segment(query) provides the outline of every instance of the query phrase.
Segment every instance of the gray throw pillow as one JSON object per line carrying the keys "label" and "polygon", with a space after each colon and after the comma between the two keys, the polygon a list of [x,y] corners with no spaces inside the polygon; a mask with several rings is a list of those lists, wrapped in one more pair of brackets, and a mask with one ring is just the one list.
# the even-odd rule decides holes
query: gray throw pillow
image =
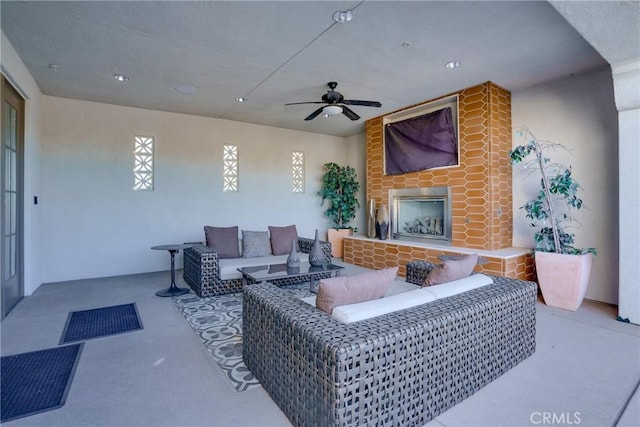
{"label": "gray throw pillow", "polygon": [[220,227],[204,226],[206,245],[217,252],[220,259],[231,258],[239,258],[240,256],[238,238],[238,226],[230,227]]}
{"label": "gray throw pillow", "polygon": [[273,255],[282,255],[291,253],[292,243],[293,239],[297,244],[298,237],[296,227],[295,225],[292,225],[284,227],[268,226],[271,239],[271,247]]}
{"label": "gray throw pillow", "polygon": [[262,257],[271,255],[271,245],[268,232],[242,230],[242,258]]}

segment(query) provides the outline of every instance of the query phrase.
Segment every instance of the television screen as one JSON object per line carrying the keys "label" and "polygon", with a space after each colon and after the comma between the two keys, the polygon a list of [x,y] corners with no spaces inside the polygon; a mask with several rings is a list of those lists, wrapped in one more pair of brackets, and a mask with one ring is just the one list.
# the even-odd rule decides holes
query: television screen
{"label": "television screen", "polygon": [[458,144],[452,116],[452,111],[450,106],[442,109],[400,121],[385,124],[385,140],[384,144],[385,158],[385,173],[391,175],[419,171],[438,167],[458,165]]}

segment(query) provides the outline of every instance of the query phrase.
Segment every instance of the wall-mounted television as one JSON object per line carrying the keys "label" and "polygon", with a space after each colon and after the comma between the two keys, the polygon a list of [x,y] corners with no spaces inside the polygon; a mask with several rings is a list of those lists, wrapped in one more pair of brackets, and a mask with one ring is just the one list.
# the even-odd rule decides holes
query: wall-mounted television
{"label": "wall-mounted television", "polygon": [[386,175],[393,175],[444,167],[459,166],[458,123],[458,97],[456,95],[425,104],[387,116],[383,117],[384,133],[384,166]]}

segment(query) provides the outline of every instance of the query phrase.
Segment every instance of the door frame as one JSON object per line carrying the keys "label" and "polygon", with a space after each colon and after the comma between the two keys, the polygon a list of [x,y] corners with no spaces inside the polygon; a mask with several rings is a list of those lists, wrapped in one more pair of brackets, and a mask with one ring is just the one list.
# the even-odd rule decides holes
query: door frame
{"label": "door frame", "polygon": [[[18,113],[17,123],[16,160],[16,236],[16,270],[18,293],[15,301],[6,301],[3,288],[2,293],[0,315],[3,319],[25,294],[24,280],[24,223],[25,201],[24,189],[25,117],[25,100],[20,93],[2,73],[0,73],[0,124],[0,130],[4,131],[3,127],[5,101],[9,101]],[[2,233],[2,239],[0,246],[0,262],[4,262],[4,231],[5,227],[4,204],[5,158],[4,135],[0,135],[0,169],[2,173],[0,180],[2,184],[0,200],[2,204],[1,209],[3,213],[0,226]],[[4,265],[0,269],[3,273],[0,277],[0,286],[4,288]]]}

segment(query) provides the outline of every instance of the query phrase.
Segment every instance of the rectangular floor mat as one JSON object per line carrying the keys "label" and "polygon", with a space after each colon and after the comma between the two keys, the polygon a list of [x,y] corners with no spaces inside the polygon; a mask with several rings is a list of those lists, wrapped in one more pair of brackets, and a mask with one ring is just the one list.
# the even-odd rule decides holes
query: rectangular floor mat
{"label": "rectangular floor mat", "polygon": [[84,343],[80,343],[71,345],[13,355],[3,356],[0,361],[1,371],[1,414],[0,421],[3,422],[58,408],[64,405],[82,350]]}
{"label": "rectangular floor mat", "polygon": [[120,305],[81,311],[70,312],[59,344],[78,341],[122,333],[140,329],[143,329],[142,323],[138,315],[137,308],[135,303]]}

